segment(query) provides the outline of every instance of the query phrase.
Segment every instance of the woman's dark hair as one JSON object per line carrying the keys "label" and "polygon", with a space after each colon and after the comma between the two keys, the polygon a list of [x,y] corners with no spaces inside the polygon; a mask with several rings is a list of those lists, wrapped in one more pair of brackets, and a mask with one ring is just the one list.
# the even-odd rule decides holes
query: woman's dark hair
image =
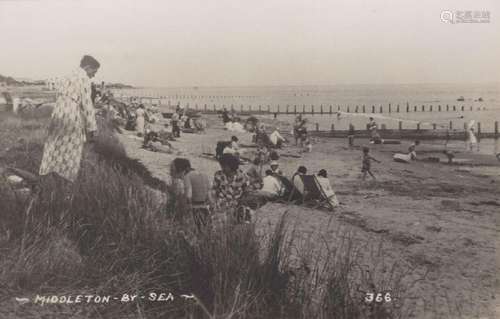
{"label": "woman's dark hair", "polygon": [[233,136],[232,135],[231,140],[237,142],[238,140],[239,139],[235,136]]}
{"label": "woman's dark hair", "polygon": [[236,171],[239,167],[239,159],[233,155],[231,154],[225,153],[227,154],[222,154],[222,155],[219,160],[221,167],[229,167],[231,170]]}
{"label": "woman's dark hair", "polygon": [[270,176],[273,175],[273,171],[268,169],[268,170],[265,171],[266,176]]}
{"label": "woman's dark hair", "polygon": [[299,166],[297,170],[297,172],[301,173],[302,174],[306,174],[307,172],[307,168],[304,166]]}
{"label": "woman's dark hair", "polygon": [[172,163],[172,164],[175,169],[175,170],[177,173],[186,172],[190,170],[191,170],[191,165],[189,160],[184,158],[175,158]]}
{"label": "woman's dark hair", "polygon": [[327,178],[327,173],[325,169],[321,169],[318,173],[317,175],[322,177]]}
{"label": "woman's dark hair", "polygon": [[81,58],[80,67],[82,67],[89,66],[96,69],[100,67],[100,63],[93,57],[89,55],[84,55],[82,59]]}

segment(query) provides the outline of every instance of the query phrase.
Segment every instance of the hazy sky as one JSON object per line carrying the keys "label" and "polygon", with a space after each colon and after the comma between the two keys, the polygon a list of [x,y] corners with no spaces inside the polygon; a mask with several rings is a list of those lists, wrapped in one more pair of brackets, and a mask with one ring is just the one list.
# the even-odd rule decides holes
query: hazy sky
{"label": "hazy sky", "polygon": [[[363,0],[251,0],[109,1],[0,0],[0,74],[40,79],[67,74],[77,66],[82,54],[93,54],[103,65],[96,79],[152,86],[192,86],[305,85],[349,83],[500,82],[500,0],[494,0]],[[481,24],[447,24],[440,21],[441,10],[490,11],[492,22]]]}

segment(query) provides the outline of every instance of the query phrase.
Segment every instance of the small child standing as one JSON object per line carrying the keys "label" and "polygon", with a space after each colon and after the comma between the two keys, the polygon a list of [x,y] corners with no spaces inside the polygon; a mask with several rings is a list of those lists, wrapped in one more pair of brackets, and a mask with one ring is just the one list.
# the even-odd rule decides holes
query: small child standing
{"label": "small child standing", "polygon": [[378,162],[376,163],[380,163],[381,162],[377,160],[369,155],[369,148],[367,147],[363,147],[363,155],[362,166],[362,170],[361,170],[363,174],[362,176],[362,180],[364,181],[366,177],[366,174],[369,173],[371,177],[375,180],[376,179],[372,172],[371,171],[371,162],[372,160]]}
{"label": "small child standing", "polygon": [[354,142],[354,137],[355,133],[354,130],[354,126],[351,124],[349,124],[348,137],[349,148],[350,147],[352,147]]}

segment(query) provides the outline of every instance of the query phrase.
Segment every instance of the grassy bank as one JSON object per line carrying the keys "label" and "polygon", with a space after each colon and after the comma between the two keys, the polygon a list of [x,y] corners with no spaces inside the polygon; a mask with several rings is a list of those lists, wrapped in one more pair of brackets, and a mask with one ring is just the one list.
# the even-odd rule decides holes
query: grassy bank
{"label": "grassy bank", "polygon": [[[165,184],[151,175],[139,162],[127,158],[124,149],[113,135],[112,127],[101,120],[99,139],[87,148],[79,180],[72,187],[50,178],[44,179],[29,198],[19,196],[4,179],[0,180],[0,318],[38,318],[42,315],[57,318],[350,318],[409,318],[411,308],[406,304],[405,296],[414,282],[412,269],[404,264],[386,264],[381,250],[375,247],[368,266],[362,261],[361,246],[347,233],[338,234],[345,239],[336,247],[327,247],[328,255],[317,253],[319,245],[330,245],[312,239],[300,240],[284,217],[277,226],[263,237],[257,235],[253,225],[218,225],[197,233],[189,214],[183,211],[171,211],[167,202],[173,200]],[[41,159],[46,119],[2,117],[0,127],[1,167],[12,166],[36,174]],[[176,296],[172,302],[155,302],[140,299],[126,303],[116,301],[105,304],[53,305],[17,304],[13,297],[33,297],[37,295],[68,295],[89,294],[119,296],[123,294],[147,294],[169,292]],[[392,302],[364,302],[365,293],[372,292],[391,292]],[[310,245],[309,255],[296,256],[297,245]],[[194,299],[179,298],[180,294],[194,294]]]}

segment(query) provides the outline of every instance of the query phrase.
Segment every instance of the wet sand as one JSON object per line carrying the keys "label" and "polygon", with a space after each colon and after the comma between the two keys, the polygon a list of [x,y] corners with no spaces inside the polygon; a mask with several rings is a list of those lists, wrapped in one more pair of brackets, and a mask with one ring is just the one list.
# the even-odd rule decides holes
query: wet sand
{"label": "wet sand", "polygon": [[[470,160],[477,165],[460,166],[417,161],[407,164],[392,161],[392,153],[405,151],[409,145],[370,145],[372,156],[383,162],[372,165],[377,181],[360,181],[361,155],[360,146],[369,145],[366,140],[355,140],[356,148],[348,148],[344,139],[315,139],[312,153],[303,153],[301,158],[280,157],[280,166],[286,176],[291,176],[299,165],[305,165],[312,174],[323,168],[328,171],[329,177],[339,199],[344,204],[333,212],[282,204],[267,204],[257,212],[258,229],[262,231],[277,223],[282,215],[287,211],[289,223],[305,238],[316,237],[318,244],[323,240],[333,245],[339,240],[339,228],[356,234],[357,239],[369,243],[384,242],[384,254],[388,260],[406,262],[415,267],[415,274],[423,274],[428,271],[426,278],[407,291],[405,297],[416,305],[416,318],[430,318],[441,315],[445,318],[452,318],[457,314],[470,317],[494,318],[499,285],[497,278],[499,259],[496,249],[500,222],[500,165],[493,156],[465,153],[456,154],[457,158]],[[120,137],[130,157],[140,159],[154,175],[168,182],[169,164],[174,157],[188,157],[193,167],[212,176],[219,167],[215,160],[201,157],[201,153],[208,150],[214,152],[216,141],[229,139],[232,134],[238,136],[241,144],[251,144],[251,134],[224,131],[217,118],[208,118],[209,126],[205,134],[184,134],[172,144],[176,151],[172,154],[157,153],[139,148],[142,141],[131,132],[124,131]],[[440,147],[423,143],[418,149],[420,157],[439,156]],[[296,146],[289,146],[282,152],[299,154]],[[155,125],[156,130],[162,126]]]}

